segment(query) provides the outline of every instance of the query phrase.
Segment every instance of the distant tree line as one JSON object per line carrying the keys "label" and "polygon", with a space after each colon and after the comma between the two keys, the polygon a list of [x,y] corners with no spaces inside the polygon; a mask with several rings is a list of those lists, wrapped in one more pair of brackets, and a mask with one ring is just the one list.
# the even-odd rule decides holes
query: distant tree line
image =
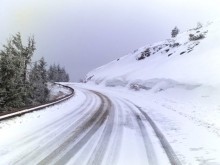
{"label": "distant tree line", "polygon": [[44,103],[48,101],[49,94],[49,90],[47,86],[47,82],[62,81],[69,81],[69,76],[66,72],[64,68],[62,68],[58,65],[49,66],[49,70],[46,69],[47,64],[43,58],[33,63],[31,62],[34,51],[36,50],[34,37],[28,37],[27,45],[23,45],[20,32],[16,34],[12,36],[7,42],[7,44],[3,45],[3,50],[0,51],[0,111],[8,111],[27,106],[40,104]]}
{"label": "distant tree line", "polygon": [[50,82],[68,82],[69,80],[69,76],[67,72],[66,74],[65,68],[62,67],[61,69],[60,65],[54,65],[56,64],[52,65],[49,67],[48,74],[48,78]]}

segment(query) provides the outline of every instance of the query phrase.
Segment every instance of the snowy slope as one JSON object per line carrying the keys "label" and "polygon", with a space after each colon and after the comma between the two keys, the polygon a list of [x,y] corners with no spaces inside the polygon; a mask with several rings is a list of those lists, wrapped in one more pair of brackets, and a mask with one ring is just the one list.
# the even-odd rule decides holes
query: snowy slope
{"label": "snowy slope", "polygon": [[[176,38],[167,39],[167,40],[145,46],[123,57],[94,70],[87,74],[86,80],[98,84],[102,84],[108,86],[126,86],[133,83],[137,83],[146,87],[153,83],[158,82],[157,80],[165,80],[169,79],[169,84],[176,83],[176,82],[180,83],[198,85],[202,84],[207,85],[213,85],[220,84],[220,78],[219,74],[220,64],[220,21],[216,21],[214,22],[205,24],[203,27],[191,29],[185,32],[178,34]],[[201,34],[205,36],[205,38],[192,41],[189,40],[190,33],[197,37]],[[146,51],[148,48],[150,52],[150,56],[140,60],[136,60],[141,56],[142,52]]]}
{"label": "snowy slope", "polygon": [[[206,165],[215,164],[220,164],[220,119],[220,49],[220,21],[217,20],[207,24],[200,28],[191,29],[178,35],[174,38],[152,44],[147,45],[121,58],[111,62],[94,70],[87,74],[86,79],[87,84],[84,84],[83,86],[98,90],[133,102],[144,110],[154,121],[163,133],[181,161],[182,164],[193,165],[202,164]],[[193,40],[189,39],[190,34],[197,36],[203,35],[204,38]],[[137,60],[143,57],[143,59]]]}

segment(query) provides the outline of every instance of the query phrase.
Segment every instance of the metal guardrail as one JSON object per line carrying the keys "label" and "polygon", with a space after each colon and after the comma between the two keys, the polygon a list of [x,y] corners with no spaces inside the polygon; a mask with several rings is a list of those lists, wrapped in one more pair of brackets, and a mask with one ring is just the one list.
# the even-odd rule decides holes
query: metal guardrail
{"label": "metal guardrail", "polygon": [[15,112],[9,113],[5,115],[0,116],[0,121],[6,120],[11,118],[21,116],[25,114],[30,113],[34,111],[41,110],[45,108],[50,107],[65,101],[72,97],[75,93],[74,94],[74,89],[68,86],[57,83],[54,83],[54,84],[63,86],[64,88],[68,88],[71,92],[71,93],[65,96],[58,99],[56,99],[47,103],[40,105],[36,106],[26,109]]}

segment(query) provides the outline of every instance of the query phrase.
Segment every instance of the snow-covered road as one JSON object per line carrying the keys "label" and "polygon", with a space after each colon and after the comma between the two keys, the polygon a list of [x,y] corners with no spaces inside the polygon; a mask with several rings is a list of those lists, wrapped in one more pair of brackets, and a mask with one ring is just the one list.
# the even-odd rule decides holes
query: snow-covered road
{"label": "snow-covered road", "polygon": [[75,88],[76,96],[62,104],[39,111],[6,121],[0,123],[0,164],[46,164],[56,164],[97,165],[101,164],[106,165],[140,165],[145,164],[153,165],[180,164],[178,160],[166,140],[149,118],[140,108],[130,101],[114,96],[110,96],[94,91],[81,88],[76,86],[71,86]]}

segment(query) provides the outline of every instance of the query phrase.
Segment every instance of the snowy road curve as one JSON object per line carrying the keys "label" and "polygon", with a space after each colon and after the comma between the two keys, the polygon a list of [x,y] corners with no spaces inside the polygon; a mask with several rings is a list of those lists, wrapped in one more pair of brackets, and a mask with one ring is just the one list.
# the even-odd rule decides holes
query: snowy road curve
{"label": "snowy road curve", "polygon": [[[75,87],[76,94],[75,98],[69,100],[64,103],[63,107],[58,105],[44,111],[26,115],[12,120],[3,122],[0,126],[0,136],[1,140],[0,145],[0,164],[16,164],[21,165],[32,164],[49,165],[47,164],[60,165],[64,164],[83,165],[152,165],[180,164],[178,160],[169,145],[149,117],[137,106],[132,102],[116,97],[90,90]],[[25,120],[21,120],[21,118],[29,118],[30,115],[34,120],[28,120],[28,124],[33,125],[33,129],[26,129],[18,134],[8,133],[6,129],[13,132],[13,123],[17,123],[25,124]],[[57,111],[53,111],[57,106],[59,111],[64,108],[66,111],[57,117],[52,117]],[[79,94],[83,99],[76,101]],[[44,122],[44,116],[47,116],[46,122]],[[42,124],[36,124],[36,122],[42,122]],[[6,125],[11,125],[8,129]],[[20,120],[19,122],[15,120]]]}

